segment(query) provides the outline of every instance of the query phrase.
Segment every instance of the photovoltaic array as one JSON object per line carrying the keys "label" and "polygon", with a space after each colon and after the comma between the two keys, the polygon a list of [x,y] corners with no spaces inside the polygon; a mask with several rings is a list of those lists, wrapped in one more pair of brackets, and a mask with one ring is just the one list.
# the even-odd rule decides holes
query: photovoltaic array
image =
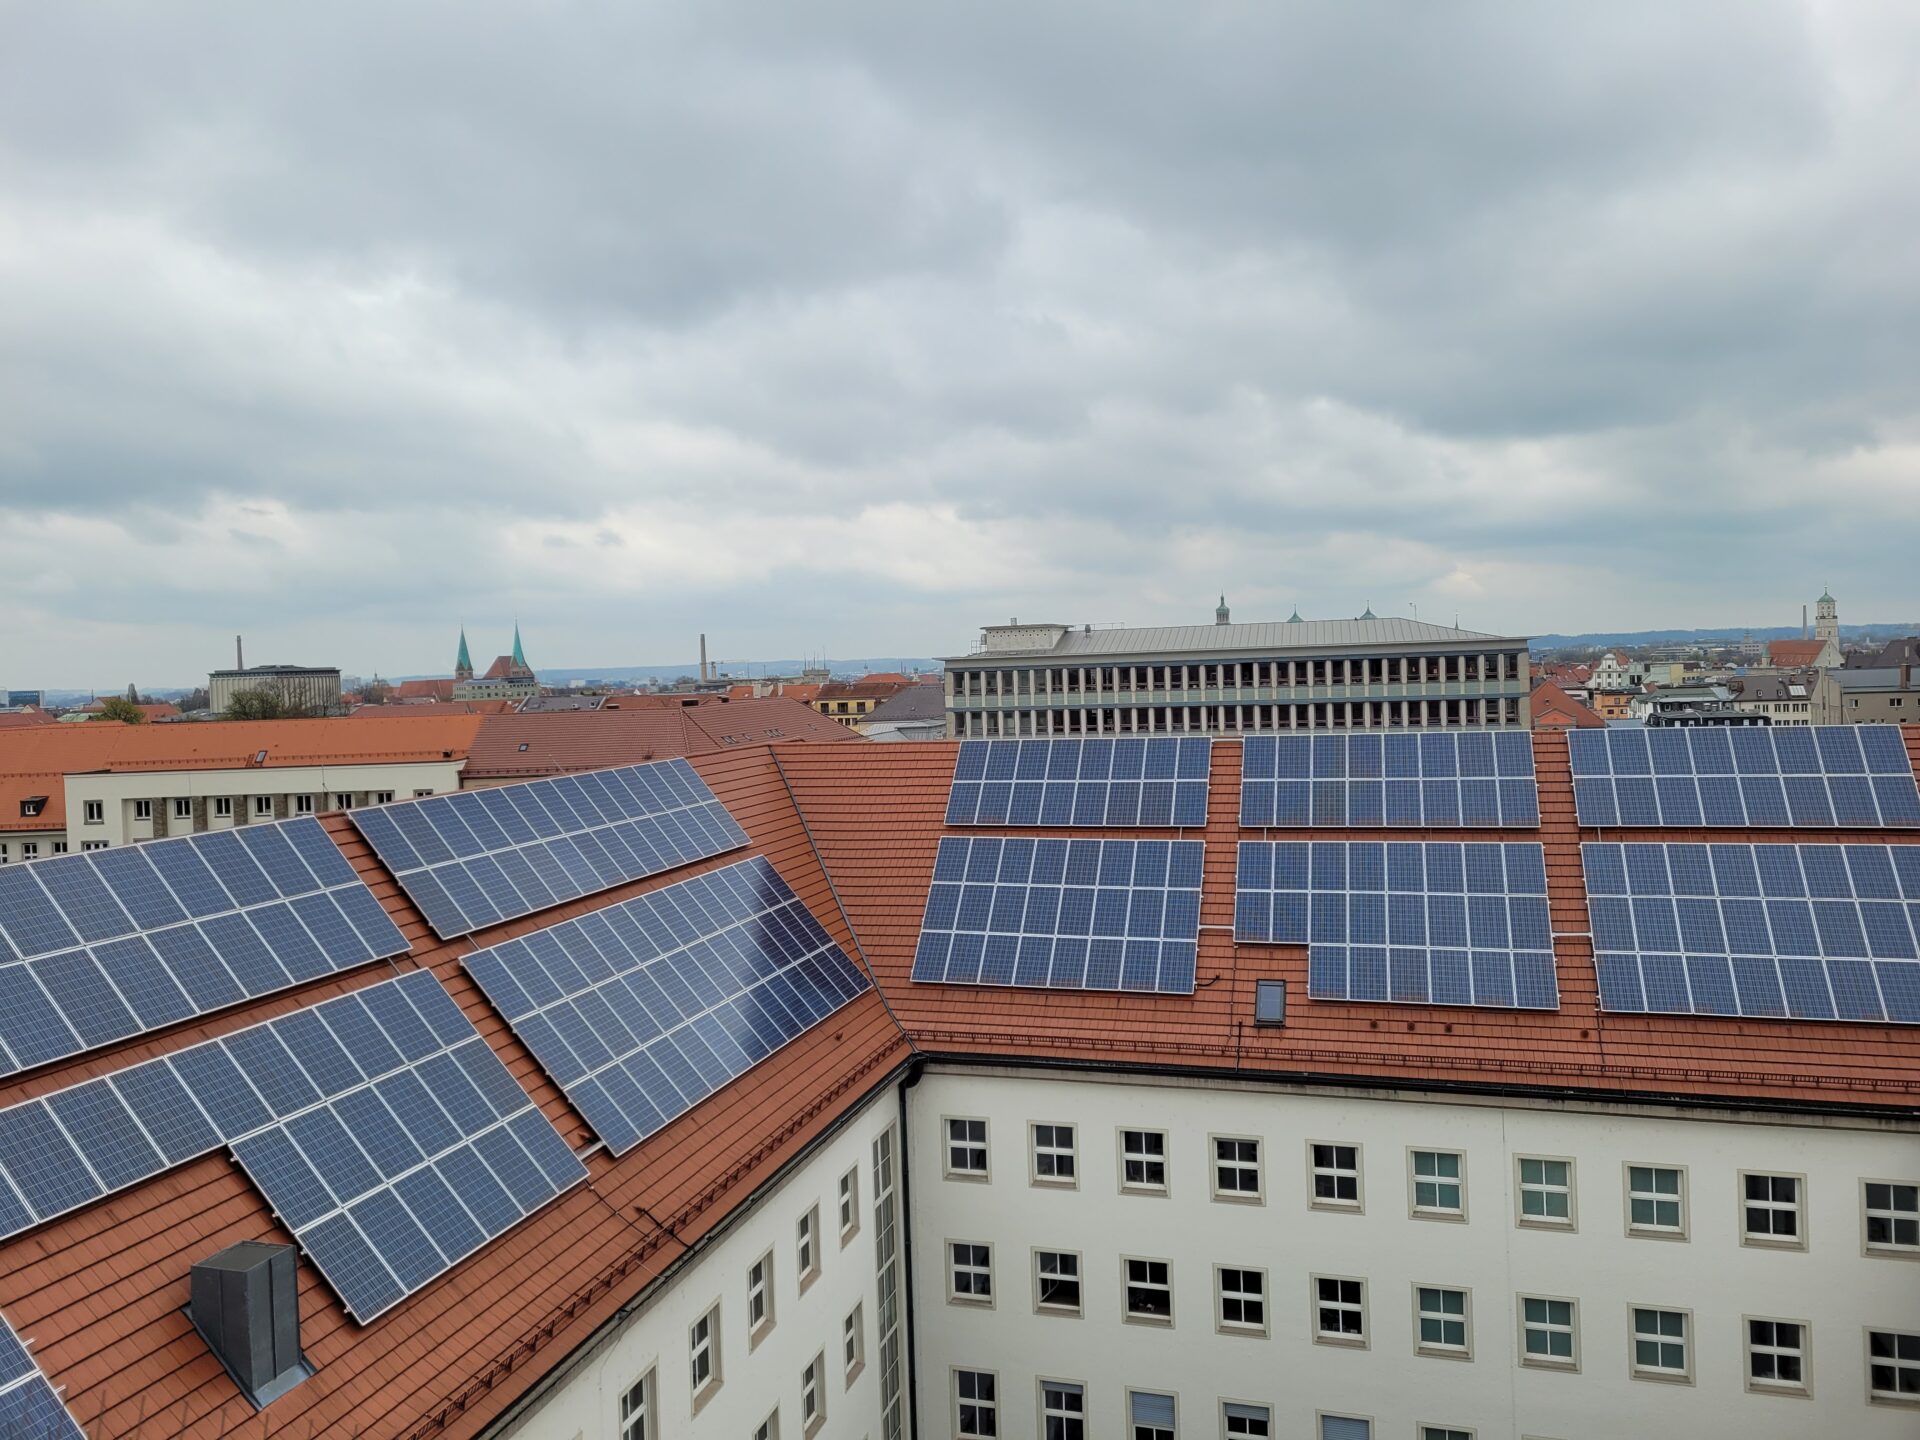
{"label": "photovoltaic array", "polygon": [[1244,827],[1534,828],[1540,824],[1531,735],[1521,731],[1466,731],[1419,734],[1396,732],[1306,735],[1255,735],[1244,738],[1240,823]]}
{"label": "photovoltaic array", "polygon": [[622,1153],[866,990],[871,984],[765,859],[755,857],[463,957],[466,967],[537,1059],[615,1154]]}
{"label": "photovoltaic array", "polygon": [[1197,827],[1206,824],[1211,739],[1201,736],[1120,737],[967,741],[960,745],[945,823],[949,825],[1025,825],[1071,827]]}
{"label": "photovoltaic array", "polygon": [[85,1434],[70,1415],[53,1386],[29,1354],[10,1324],[0,1317],[0,1435],[21,1440],[85,1440]]}
{"label": "photovoltaic array", "polygon": [[405,951],[407,942],[316,820],[302,817],[0,867],[0,1074],[22,1070]]}
{"label": "photovoltaic array", "polygon": [[912,974],[918,982],[1192,994],[1194,988],[1204,841],[1074,840],[980,836],[941,839]]}
{"label": "photovoltaic array", "polygon": [[226,1145],[358,1321],[366,1323],[586,1176],[585,1168],[430,972],[413,972],[202,1044],[0,1110],[0,1239]]}
{"label": "photovoltaic array", "polygon": [[686,760],[677,759],[437,796],[351,811],[353,821],[439,937],[450,938],[742,846],[748,839]]}
{"label": "photovoltaic array", "polygon": [[1609,1011],[1920,1023],[1920,846],[1857,844],[1588,844],[1582,846],[1601,1005]]}
{"label": "photovoltaic array", "polygon": [[1898,726],[1681,727],[1649,730],[1574,730],[1568,736],[1578,822],[1584,826],[1860,828],[1920,828],[1920,795]]}
{"label": "photovoltaic array", "polygon": [[1558,1001],[1542,844],[1530,842],[1243,842],[1239,845],[1235,933],[1236,942],[1308,944],[1310,998],[1442,1004],[1556,1010]]}

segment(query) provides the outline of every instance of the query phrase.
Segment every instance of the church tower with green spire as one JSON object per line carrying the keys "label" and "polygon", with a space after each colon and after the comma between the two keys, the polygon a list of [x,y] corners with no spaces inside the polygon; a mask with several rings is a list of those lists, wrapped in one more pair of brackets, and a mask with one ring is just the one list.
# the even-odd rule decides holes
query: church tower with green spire
{"label": "church tower with green spire", "polygon": [[511,661],[511,672],[516,678],[524,676],[530,677],[533,673],[525,658],[520,631],[516,620],[514,631]]}
{"label": "church tower with green spire", "polygon": [[459,642],[453,678],[457,681],[471,680],[473,676],[473,667],[471,662],[467,638],[462,625],[460,632]]}

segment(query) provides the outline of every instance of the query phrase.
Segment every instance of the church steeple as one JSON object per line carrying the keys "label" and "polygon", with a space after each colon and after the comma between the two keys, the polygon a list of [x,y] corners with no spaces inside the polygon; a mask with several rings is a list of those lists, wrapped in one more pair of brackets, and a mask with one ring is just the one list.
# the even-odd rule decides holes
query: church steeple
{"label": "church steeple", "polygon": [[531,671],[524,655],[520,630],[516,620],[514,628],[514,634],[512,654],[512,662],[513,670],[517,673],[526,673]]}
{"label": "church steeple", "polygon": [[467,639],[462,625],[460,635],[454,675],[455,680],[470,680],[473,676],[473,667],[471,662]]}
{"label": "church steeple", "polygon": [[1222,592],[1215,613],[1215,624],[1224,626],[1230,622],[1229,608]]}

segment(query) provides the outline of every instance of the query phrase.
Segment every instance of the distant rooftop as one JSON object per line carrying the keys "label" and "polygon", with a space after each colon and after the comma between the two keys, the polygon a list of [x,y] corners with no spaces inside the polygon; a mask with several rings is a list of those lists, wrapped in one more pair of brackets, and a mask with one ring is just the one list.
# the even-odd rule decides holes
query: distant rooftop
{"label": "distant rooftop", "polygon": [[1051,657],[1149,655],[1207,652],[1262,652],[1280,649],[1459,644],[1492,641],[1507,645],[1525,645],[1525,637],[1501,636],[1397,617],[1216,624],[1142,628],[1071,627],[1057,624],[1021,624],[986,627],[981,648],[967,655],[947,657],[950,661],[976,659],[988,655],[1031,654]]}

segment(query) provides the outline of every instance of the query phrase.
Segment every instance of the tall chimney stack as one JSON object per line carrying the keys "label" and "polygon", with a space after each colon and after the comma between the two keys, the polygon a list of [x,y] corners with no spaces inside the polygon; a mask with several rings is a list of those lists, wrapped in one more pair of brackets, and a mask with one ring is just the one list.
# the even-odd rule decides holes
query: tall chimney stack
{"label": "tall chimney stack", "polygon": [[710,679],[707,651],[706,636],[702,633],[699,638],[700,659],[699,664],[699,680],[704,683]]}
{"label": "tall chimney stack", "polygon": [[1809,638],[1808,629],[1808,608],[1803,602],[1803,616],[1802,633],[1801,638],[1803,641]]}
{"label": "tall chimney stack", "polygon": [[244,669],[243,653],[242,646],[242,637],[237,634],[235,638],[236,650],[236,670]]}

